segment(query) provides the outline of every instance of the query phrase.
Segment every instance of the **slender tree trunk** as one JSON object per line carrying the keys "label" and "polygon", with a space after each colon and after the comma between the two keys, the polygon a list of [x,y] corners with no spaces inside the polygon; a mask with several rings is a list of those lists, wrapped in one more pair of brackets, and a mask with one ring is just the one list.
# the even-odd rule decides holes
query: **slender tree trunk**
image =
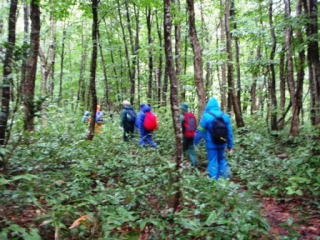
{"label": "slender tree trunk", "polygon": [[103,50],[101,42],[100,32],[98,30],[98,42],[100,54],[101,63],[103,71],[104,78],[105,84],[105,89],[104,93],[105,97],[105,101],[106,105],[109,105],[109,83],[107,73],[107,69],[106,62],[104,57]]}
{"label": "slender tree trunk", "polygon": [[[235,50],[236,54],[235,55],[236,59],[236,63],[237,81],[237,92],[236,90],[238,105],[239,103],[240,113],[241,111],[241,78],[240,59],[240,50],[239,41],[239,37],[235,36],[234,38],[235,46]],[[234,0],[232,0],[231,11],[231,17],[233,24],[234,31],[235,30],[237,30],[237,24],[235,20],[235,5]]]}
{"label": "slender tree trunk", "polygon": [[140,13],[139,9],[137,9],[136,5],[134,5],[134,9],[136,26],[135,32],[136,30],[135,41],[135,51],[136,67],[137,71],[138,89],[138,107],[140,104],[140,63],[139,58],[140,40]]}
{"label": "slender tree trunk", "polygon": [[129,35],[130,42],[131,48],[132,61],[130,75],[131,73],[130,80],[130,100],[131,104],[134,104],[135,92],[135,75],[136,71],[137,53],[136,45],[134,44],[133,33],[132,34],[131,20],[129,12],[129,5],[127,0],[125,2],[126,11],[127,23],[127,24]]}
{"label": "slender tree trunk", "polygon": [[148,59],[149,73],[148,84],[147,97],[149,101],[152,99],[152,91],[153,73],[153,56],[152,46],[151,46],[153,42],[152,37],[152,32],[151,34],[152,28],[151,24],[152,19],[151,8],[147,8],[146,13],[146,17],[148,33],[148,55],[149,61]]}
{"label": "slender tree trunk", "polygon": [[30,54],[27,60],[26,67],[27,65],[26,72],[26,77],[24,82],[23,91],[23,99],[25,114],[24,125],[24,129],[28,131],[34,131],[34,96],[35,84],[37,68],[37,64],[40,42],[40,27],[41,29],[40,20],[40,11],[39,4],[37,0],[31,0],[30,9],[31,23],[30,50]]}
{"label": "slender tree trunk", "polygon": [[165,70],[164,81],[162,91],[162,105],[165,106],[167,105],[167,99],[168,83],[168,68],[166,64],[165,66]]}
{"label": "slender tree trunk", "polygon": [[[295,136],[298,135],[299,131],[299,126],[300,122],[299,117],[302,107],[302,100],[304,76],[304,72],[305,54],[304,49],[300,49],[298,55],[297,62],[298,60],[297,69],[297,82],[295,92],[295,96],[293,101],[295,102],[292,115],[290,133],[291,136]],[[296,32],[296,38],[299,43],[299,44],[303,45],[304,41],[302,34],[302,30],[300,27]],[[297,5],[296,12],[296,14],[299,18],[302,14],[302,0],[298,0]]]}
{"label": "slender tree trunk", "polygon": [[205,106],[206,97],[205,92],[203,80],[203,76],[202,55],[202,51],[197,35],[195,20],[194,1],[192,0],[187,0],[188,9],[189,17],[189,35],[194,55],[194,75],[197,92],[199,103],[199,116],[201,115],[204,110]]}
{"label": "slender tree trunk", "polygon": [[66,30],[66,27],[64,23],[63,32],[62,40],[61,51],[60,68],[59,86],[59,91],[58,96],[59,102],[61,101],[62,97],[62,85],[63,81],[64,65],[65,49]]}
{"label": "slender tree trunk", "polygon": [[48,93],[48,79],[51,73],[53,64],[54,64],[54,58],[55,52],[54,54],[55,46],[55,22],[53,18],[53,17],[52,13],[50,16],[50,32],[49,43],[48,56],[46,57],[40,46],[39,51],[39,55],[41,62],[42,75],[41,88],[41,95],[45,97]]}
{"label": "slender tree trunk", "polygon": [[162,79],[163,57],[163,45],[162,41],[163,41],[162,33],[161,29],[162,29],[159,23],[158,14],[156,14],[156,20],[157,30],[159,42],[159,48],[160,46],[159,54],[159,58],[158,73],[158,80],[157,87],[158,85],[157,94],[157,98],[160,105],[161,102],[161,97],[162,83]]}
{"label": "slender tree trunk", "polygon": [[275,67],[274,60],[277,42],[276,41],[276,37],[275,30],[273,24],[273,0],[270,0],[269,5],[269,21],[271,34],[272,40],[272,46],[270,56],[270,67],[271,77],[269,87],[270,91],[269,89],[271,100],[271,130],[276,131],[274,130],[278,130],[277,117],[277,106],[276,85],[276,80]]}
{"label": "slender tree trunk", "polygon": [[30,13],[29,9],[29,5],[27,2],[27,0],[24,0],[23,2],[24,16],[23,14],[24,20],[24,35],[23,44],[24,46],[22,63],[21,68],[21,82],[19,88],[19,93],[21,98],[22,87],[24,83],[25,79],[26,69],[26,62],[28,51],[27,45],[29,45],[30,36],[29,29],[29,17]]}
{"label": "slender tree trunk", "polygon": [[90,84],[91,106],[91,119],[88,136],[87,137],[88,140],[92,140],[94,136],[94,132],[96,120],[96,109],[97,105],[96,86],[96,81],[95,83],[96,75],[97,60],[98,42],[98,33],[99,29],[98,18],[98,1],[100,0],[92,0],[92,12],[93,16],[92,31],[92,54],[90,70]]}
{"label": "slender tree trunk", "polygon": [[[180,76],[182,72],[181,59],[181,30],[180,23],[178,20],[176,24],[174,24],[175,43],[175,69],[177,78],[178,90],[178,95],[179,93],[179,92],[183,91],[183,85],[182,85],[180,80]],[[173,0],[175,1],[171,1],[175,4],[176,8],[176,10],[178,13],[179,14],[181,10],[180,0]]]}
{"label": "slender tree trunk", "polygon": [[164,26],[165,46],[166,60],[166,64],[171,85],[171,92],[170,97],[171,103],[171,107],[173,122],[174,129],[175,133],[176,151],[175,157],[176,161],[176,168],[175,177],[174,181],[176,185],[176,192],[174,198],[174,204],[173,208],[175,213],[177,211],[180,204],[181,198],[181,191],[179,186],[180,176],[179,172],[181,165],[183,151],[182,146],[182,133],[181,124],[179,118],[179,105],[178,86],[178,82],[175,71],[174,66],[174,62],[172,53],[171,32],[172,25],[170,9],[170,0],[164,0]]}
{"label": "slender tree trunk", "polygon": [[[285,30],[285,45],[286,49],[287,67],[287,74],[288,78],[287,78],[291,104],[293,109],[297,109],[295,98],[295,90],[296,88],[294,78],[293,60],[292,57],[292,26],[288,25]],[[285,18],[287,22],[289,22],[291,18],[291,4],[290,0],[284,0],[285,8]]]}
{"label": "slender tree trunk", "polygon": [[231,45],[232,38],[230,28],[230,24],[229,19],[233,17],[231,15],[230,17],[231,9],[231,4],[230,0],[226,0],[225,20],[226,36],[226,48],[228,56],[228,60],[227,69],[228,71],[227,76],[228,80],[229,94],[232,98],[233,110],[234,110],[237,127],[242,127],[244,126],[244,122],[242,116],[240,107],[237,96],[235,92],[235,87],[233,75],[233,64],[232,43]]}
{"label": "slender tree trunk", "polygon": [[304,7],[308,20],[306,23],[306,29],[307,35],[309,39],[307,43],[307,55],[309,74],[309,79],[311,102],[311,111],[310,109],[311,117],[311,122],[314,126],[320,124],[320,69],[319,48],[318,17],[317,0],[304,0]]}
{"label": "slender tree trunk", "polygon": [[[132,86],[133,83],[134,85],[134,80],[132,78],[131,67],[130,60],[130,56],[127,42],[126,37],[126,35],[124,25],[122,20],[122,16],[120,4],[119,0],[117,0],[117,4],[118,10],[119,20],[121,28],[122,33],[122,37],[124,45],[125,52],[126,58],[127,67],[128,77],[130,81],[130,86]],[[132,88],[132,87],[130,87],[130,91]],[[132,96],[129,97],[132,98]]]}
{"label": "slender tree trunk", "polygon": [[[280,105],[281,115],[284,115],[285,111],[286,97],[286,81],[287,75],[285,72],[285,48],[283,47],[280,55],[279,66],[280,87]],[[283,129],[284,125],[284,117],[283,120],[279,121],[278,119],[278,127],[279,129]]]}
{"label": "slender tree trunk", "polygon": [[16,39],[16,26],[17,6],[18,0],[11,0],[10,3],[9,17],[8,26],[8,38],[6,50],[5,57],[3,64],[3,73],[2,96],[1,102],[0,131],[0,145],[4,145],[5,143],[8,119],[10,111],[10,98],[11,86],[13,78],[12,71],[13,57],[13,53],[15,45]]}
{"label": "slender tree trunk", "polygon": [[85,86],[84,73],[86,68],[87,50],[87,41],[85,41],[84,32],[83,30],[84,26],[82,21],[81,43],[81,50],[82,48],[81,57],[79,73],[78,90],[77,97],[77,101],[84,102],[85,98]]}
{"label": "slender tree trunk", "polygon": [[[227,62],[223,61],[221,67],[221,82],[222,82],[220,90],[221,96],[221,109],[224,111],[228,110],[227,109],[227,86],[226,67],[226,63]],[[221,12],[220,22],[220,26],[221,26],[220,30],[220,34],[222,46],[222,52],[223,54],[227,52],[226,51],[225,46],[226,46],[225,42],[226,40],[225,21],[223,18],[224,15]],[[221,11],[226,8],[225,7],[223,1],[224,0],[220,0],[220,5]]]}

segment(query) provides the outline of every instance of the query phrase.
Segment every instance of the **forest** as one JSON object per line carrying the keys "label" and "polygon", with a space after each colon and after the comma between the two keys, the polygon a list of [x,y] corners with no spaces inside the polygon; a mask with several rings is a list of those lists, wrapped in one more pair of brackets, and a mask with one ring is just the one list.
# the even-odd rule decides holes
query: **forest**
{"label": "forest", "polygon": [[[0,240],[113,240],[229,240],[233,239],[242,240],[315,240],[320,238],[320,94],[319,1],[313,0],[76,0],[0,0],[0,222]],[[182,106],[193,113],[198,123],[195,139],[204,132],[210,137],[213,131],[203,128],[205,120],[209,116],[212,128],[218,120],[208,109],[213,97],[217,99],[224,117],[231,123],[226,147],[212,149],[207,146],[215,140],[209,137],[195,146],[191,144],[198,162],[196,166],[185,150],[185,117]],[[149,147],[142,144],[144,131],[137,127],[128,142],[122,116],[127,106],[146,117],[143,107],[151,108],[158,121],[158,127],[147,132],[152,138]],[[211,156],[214,151],[223,151],[231,174],[217,179],[210,176]]]}

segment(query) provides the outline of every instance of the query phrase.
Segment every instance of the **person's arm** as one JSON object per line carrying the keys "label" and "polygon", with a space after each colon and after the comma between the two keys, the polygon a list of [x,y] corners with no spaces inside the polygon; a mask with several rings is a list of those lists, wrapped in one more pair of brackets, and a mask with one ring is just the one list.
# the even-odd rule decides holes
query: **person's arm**
{"label": "person's arm", "polygon": [[200,121],[194,140],[194,144],[197,145],[201,142],[201,140],[205,138],[206,131],[207,125],[206,127],[207,122],[205,121],[204,116]]}

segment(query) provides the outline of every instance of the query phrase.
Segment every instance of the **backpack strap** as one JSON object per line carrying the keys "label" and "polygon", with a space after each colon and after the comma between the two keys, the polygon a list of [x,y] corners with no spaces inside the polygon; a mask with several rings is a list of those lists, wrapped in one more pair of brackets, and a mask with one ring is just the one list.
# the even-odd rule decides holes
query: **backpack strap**
{"label": "backpack strap", "polygon": [[[218,118],[218,116],[210,112],[208,112],[210,115],[216,118]],[[222,118],[224,115],[224,113],[222,113],[220,117]]]}

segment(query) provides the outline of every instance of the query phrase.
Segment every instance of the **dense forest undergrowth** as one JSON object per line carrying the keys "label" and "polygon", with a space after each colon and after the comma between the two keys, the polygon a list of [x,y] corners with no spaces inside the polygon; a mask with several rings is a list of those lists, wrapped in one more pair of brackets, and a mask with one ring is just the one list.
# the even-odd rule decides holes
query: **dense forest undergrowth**
{"label": "dense forest undergrowth", "polygon": [[[138,147],[137,139],[129,144],[123,142],[117,114],[113,114],[113,118],[107,118],[103,127],[104,131],[92,141],[86,140],[87,125],[80,124],[80,114],[76,115],[73,111],[50,107],[47,120],[39,119],[38,130],[27,136],[21,134],[22,121],[18,117],[12,135],[12,140],[4,153],[8,160],[6,172],[2,172],[0,176],[1,199],[0,218],[0,239],[144,239],[315,239],[319,231],[320,222],[318,213],[320,209],[319,141],[315,132],[309,132],[307,127],[302,137],[288,139],[284,132],[272,137],[265,129],[263,121],[253,121],[245,128],[235,134],[235,152],[228,156],[233,175],[230,180],[213,181],[206,176],[206,158],[203,146],[198,147],[201,168],[197,170],[191,168],[189,163],[185,158],[181,169],[179,183],[175,182],[174,157],[174,138],[169,126],[170,114],[159,108],[160,127],[154,138],[159,144],[157,149]],[[177,183],[182,196],[178,211],[173,215],[172,203]]]}

